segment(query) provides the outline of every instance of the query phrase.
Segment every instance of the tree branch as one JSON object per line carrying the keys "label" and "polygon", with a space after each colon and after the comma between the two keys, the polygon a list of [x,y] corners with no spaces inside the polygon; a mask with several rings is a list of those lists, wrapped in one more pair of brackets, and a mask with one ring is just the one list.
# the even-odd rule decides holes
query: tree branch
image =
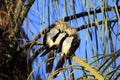
{"label": "tree branch", "polygon": [[[96,22],[83,25],[77,28],[76,27],[77,31],[79,31],[85,29],[94,27],[105,23],[105,21],[99,21],[97,24]],[[109,22],[107,23],[118,22],[118,19],[110,19],[112,20],[106,20]],[[91,27],[91,25],[92,25],[92,26]]]}
{"label": "tree branch", "polygon": [[[66,16],[68,17],[63,18],[66,23],[68,21],[71,20],[85,16],[88,16],[88,12],[81,12],[83,13],[79,13],[71,16]],[[108,6],[107,11],[110,11],[115,10],[115,7],[109,7]],[[101,9],[97,9],[99,10],[95,10],[96,12],[97,13],[101,13]],[[94,14],[94,10],[89,12],[91,16],[93,14]],[[119,9],[120,9],[120,6],[116,7]],[[106,10],[106,8],[103,9]]]}
{"label": "tree branch", "polygon": [[101,80],[106,80],[104,78],[100,73],[100,72],[95,69],[81,58],[77,57],[78,56],[73,56],[72,59],[74,60],[83,67],[87,70],[93,75],[94,75],[96,79]]}
{"label": "tree branch", "polygon": [[[23,22],[23,21],[27,14],[30,8],[34,2],[36,0],[28,0],[28,1],[27,5],[22,6],[22,10],[18,10],[20,11],[21,11],[21,12],[17,20],[16,19],[17,23],[15,26],[14,30],[14,34],[18,34],[21,28],[21,26]],[[21,4],[18,5],[22,5],[22,1]],[[16,10],[16,12],[17,12],[17,11]]]}
{"label": "tree branch", "polygon": [[22,7],[21,16],[20,14],[20,19],[23,20],[26,16],[28,12],[35,0],[28,0],[28,3]]}
{"label": "tree branch", "polygon": [[15,22],[18,18],[20,14],[21,16],[22,7],[24,6],[24,2],[21,0],[16,0],[16,6],[14,7],[16,7],[14,11],[14,20]]}

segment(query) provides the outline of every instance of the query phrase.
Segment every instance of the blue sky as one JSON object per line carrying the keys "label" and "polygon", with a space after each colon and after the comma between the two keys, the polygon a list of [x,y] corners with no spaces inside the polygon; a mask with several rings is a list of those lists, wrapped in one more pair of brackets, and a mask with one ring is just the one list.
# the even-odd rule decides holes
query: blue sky
{"label": "blue sky", "polygon": [[[49,25],[48,20],[50,20],[50,24],[54,23],[57,20],[61,19],[66,16],[73,15],[74,13],[74,9],[71,10],[72,6],[74,5],[71,3],[67,3],[68,5],[66,9],[63,7],[67,5],[64,5],[64,0],[59,0],[59,3],[62,5],[55,5],[58,3],[54,3],[54,6],[52,6],[52,2],[51,1],[53,0],[35,0],[35,1],[30,10],[27,17],[24,22],[23,25],[23,27],[25,31],[28,35],[29,39],[31,40],[41,31]],[[89,59],[92,55],[93,54],[92,51],[91,47],[92,47],[94,43],[95,48],[96,46],[95,33],[93,28],[89,29],[89,31],[91,31],[93,36],[93,40],[95,41],[91,41],[89,34],[88,33],[87,35],[88,31],[87,29],[79,31],[78,33],[81,39],[81,43],[79,47],[76,52],[75,51],[76,56],[83,57],[81,58],[85,59],[85,52],[87,49],[88,57]],[[76,13],[78,13],[83,12],[88,10],[86,9],[84,4],[84,0],[81,2],[80,0],[76,0],[74,3],[76,4],[75,9]],[[85,24],[85,23],[82,17],[81,18],[67,22],[67,24],[73,27],[78,27],[84,24]],[[37,67],[35,66],[42,62],[47,57],[40,58],[40,56],[38,56],[34,62],[33,64],[33,68]],[[44,63],[43,67],[38,68],[35,72],[34,75],[36,75],[38,73],[42,74],[45,73],[45,65]],[[115,43],[113,44],[116,44],[115,47],[116,45],[116,50],[120,49],[120,45],[119,46],[120,42],[120,41],[117,41],[117,44]],[[102,20],[102,16],[103,15],[99,14],[97,15],[99,20]],[[112,1],[113,0],[107,0],[109,1],[109,5],[112,6],[114,5]],[[101,48],[99,44],[99,51],[98,51],[101,55],[103,51],[102,52]],[[95,8],[98,7],[99,3],[98,5],[97,0],[94,0],[96,5]],[[110,17],[115,17],[115,15],[113,14],[111,14],[112,12],[110,13]],[[112,35],[114,41],[116,40],[115,35]],[[114,29],[116,33],[116,30],[118,30],[118,27],[116,27]],[[101,33],[100,35],[98,31],[97,33],[100,38],[101,35]],[[84,17],[86,20],[87,23],[88,21],[87,22],[88,17]],[[47,77],[46,75],[42,75],[43,78]],[[37,49],[41,46],[37,46],[35,48]],[[50,9],[49,13],[48,12],[48,8]],[[99,38],[98,37],[98,42],[100,42]],[[69,0],[66,0],[66,2],[69,2]],[[41,39],[38,41],[42,41],[42,37]],[[56,6],[56,8],[52,8],[55,6]],[[81,75],[76,75],[77,77]],[[96,51],[96,48],[93,49]],[[87,40],[87,44],[86,46],[86,42]],[[32,56],[32,52],[30,52],[31,54]],[[77,74],[80,72],[76,72]],[[67,12],[64,11],[67,10]],[[92,61],[91,59],[90,62]],[[70,5],[71,7],[69,7]],[[49,16],[47,15],[49,14]],[[117,24],[115,25],[117,26]],[[59,78],[61,78],[60,76]],[[47,2],[48,1],[50,2]],[[92,19],[92,16],[91,17]]]}

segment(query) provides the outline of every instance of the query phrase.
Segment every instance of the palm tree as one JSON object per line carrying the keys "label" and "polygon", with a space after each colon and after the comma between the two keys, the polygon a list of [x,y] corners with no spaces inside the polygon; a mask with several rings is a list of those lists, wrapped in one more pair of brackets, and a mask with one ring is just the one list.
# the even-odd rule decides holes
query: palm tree
{"label": "palm tree", "polygon": [[[12,0],[6,1],[8,0],[1,0],[0,5],[0,60],[1,64],[0,65],[0,78],[3,79],[12,79],[14,80],[19,79],[23,80],[28,79],[38,80],[43,79],[50,79],[54,76],[56,72],[55,73],[54,68],[51,74],[46,74],[45,69],[46,56],[42,57],[40,57],[41,53],[44,51],[42,38],[49,28],[50,28],[55,25],[55,22],[60,20],[62,19],[68,25],[77,29],[79,36],[81,39],[81,43],[79,47],[75,53],[76,55],[72,57],[72,61],[70,60],[66,60],[64,66],[60,71],[61,73],[56,79],[64,78],[65,79],[85,79],[111,80],[115,80],[119,79],[120,73],[119,69],[120,69],[119,57],[120,55],[120,50],[119,42],[120,44],[119,36],[120,30],[119,32],[120,23],[119,25],[120,19],[120,14],[119,16],[120,9],[119,0],[116,1],[114,0],[68,0],[70,1],[64,0],[33,0],[24,2],[20,0],[10,1]],[[55,67],[60,55],[61,54],[55,54],[55,58],[54,67]]]}

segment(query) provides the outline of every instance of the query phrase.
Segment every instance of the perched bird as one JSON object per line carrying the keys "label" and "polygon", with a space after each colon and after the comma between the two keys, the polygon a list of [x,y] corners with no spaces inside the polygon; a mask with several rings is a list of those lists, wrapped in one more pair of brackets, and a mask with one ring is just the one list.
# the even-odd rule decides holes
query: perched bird
{"label": "perched bird", "polygon": [[66,58],[70,58],[73,54],[74,56],[74,54],[76,50],[79,46],[80,42],[80,38],[76,35],[74,36],[65,37],[67,38],[63,41],[61,51],[62,53],[60,59],[57,64],[56,69],[55,67],[55,71],[58,70],[58,72],[54,75],[54,79],[59,73],[59,70],[58,69],[62,68],[64,64]]}
{"label": "perched bird", "polygon": [[[53,39],[57,38],[56,37],[56,34],[57,36],[60,32],[59,29],[53,28],[49,30],[45,35],[43,39],[43,42],[46,50],[41,56],[41,57],[47,55],[45,54],[49,53],[48,56],[48,58],[46,64],[46,73],[50,73],[52,70],[54,59],[54,46],[55,48]],[[51,58],[52,58],[52,59],[51,60]],[[50,59],[50,60],[49,61],[49,59]]]}
{"label": "perched bird", "polygon": [[54,48],[50,49],[52,50],[52,53],[50,51],[48,58],[48,59],[52,59],[51,60],[47,60],[46,67],[46,72],[49,73],[52,71],[54,59],[54,52],[53,51],[56,50],[58,52],[62,51],[61,50],[61,45],[66,37],[67,36],[69,36],[65,33],[60,33],[56,39],[55,38],[55,42],[53,39],[54,43],[54,46],[53,44]]}
{"label": "perched bird", "polygon": [[49,30],[45,35],[43,41],[44,45],[46,49],[46,51],[42,53],[41,57],[47,54],[47,52],[48,54],[49,52],[48,57],[46,64],[46,73],[50,73],[52,70],[54,59],[54,50],[57,50],[55,51],[60,52],[61,46],[60,48],[60,44],[62,44],[62,42],[65,38],[65,37],[69,35],[66,33],[61,32],[60,30],[56,28],[53,28]]}
{"label": "perched bird", "polygon": [[[46,73],[50,73],[52,71],[54,60],[54,51],[56,50],[57,52],[61,52],[61,55],[60,60],[59,60],[57,65],[55,69],[56,70],[63,67],[65,59],[65,57],[69,57],[68,58],[73,55],[74,55],[74,54],[80,43],[80,38],[78,37],[77,30],[76,28],[72,28],[66,24],[63,20],[59,20],[61,21],[57,21],[52,29],[51,27],[50,29],[45,35],[43,41],[46,51],[42,53],[44,54],[41,55],[41,57],[46,55],[48,52],[48,58],[46,64]],[[55,77],[56,77],[58,73],[54,76]]]}

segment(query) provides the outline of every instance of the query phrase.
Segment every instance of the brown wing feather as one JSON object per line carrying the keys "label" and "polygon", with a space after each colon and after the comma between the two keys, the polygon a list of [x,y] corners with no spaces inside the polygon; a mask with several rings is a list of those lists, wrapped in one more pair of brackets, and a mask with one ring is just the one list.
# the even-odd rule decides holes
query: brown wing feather
{"label": "brown wing feather", "polygon": [[74,55],[75,51],[76,51],[80,44],[80,38],[76,35],[75,35],[73,40],[72,43],[70,50],[68,54],[68,56],[70,56]]}

